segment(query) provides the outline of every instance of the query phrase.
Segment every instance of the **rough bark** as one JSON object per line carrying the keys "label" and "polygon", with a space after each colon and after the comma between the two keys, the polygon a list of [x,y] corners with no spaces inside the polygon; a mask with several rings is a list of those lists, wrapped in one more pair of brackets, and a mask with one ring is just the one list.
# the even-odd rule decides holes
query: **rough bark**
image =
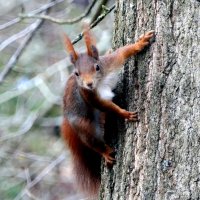
{"label": "rough bark", "polygon": [[151,46],[134,58],[129,59],[125,66],[121,77],[122,81],[117,88],[117,93],[122,95],[117,97],[116,101],[130,110],[138,110],[139,114],[140,122],[135,124],[130,122],[126,123],[118,119],[108,118],[107,133],[112,135],[112,143],[116,148],[116,163],[110,170],[106,167],[102,166],[102,185],[99,199],[106,200],[127,200],[142,199],[149,200],[154,199],[158,200],[169,199],[200,199],[200,37],[200,2],[196,0],[148,0],[144,1],[140,0],[117,0],[116,5],[114,38],[113,41],[115,48],[133,42],[138,36],[147,31],[152,29],[156,31],[156,37],[155,41]]}

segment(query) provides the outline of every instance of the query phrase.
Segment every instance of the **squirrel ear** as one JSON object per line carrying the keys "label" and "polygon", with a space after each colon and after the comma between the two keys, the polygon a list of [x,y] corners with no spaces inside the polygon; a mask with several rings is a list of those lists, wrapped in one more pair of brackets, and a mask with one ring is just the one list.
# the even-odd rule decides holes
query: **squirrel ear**
{"label": "squirrel ear", "polygon": [[78,58],[78,56],[74,49],[73,45],[70,40],[68,36],[65,34],[64,35],[64,39],[65,47],[70,56],[70,59],[73,64],[75,64],[75,63]]}
{"label": "squirrel ear", "polygon": [[92,45],[90,46],[91,52],[91,56],[95,58],[97,61],[99,58],[99,54],[97,49],[96,46]]}
{"label": "squirrel ear", "polygon": [[99,56],[98,51],[95,45],[95,42],[92,36],[89,31],[89,26],[85,26],[84,31],[84,38],[87,49],[87,51],[88,55],[96,59],[97,61],[99,58]]}

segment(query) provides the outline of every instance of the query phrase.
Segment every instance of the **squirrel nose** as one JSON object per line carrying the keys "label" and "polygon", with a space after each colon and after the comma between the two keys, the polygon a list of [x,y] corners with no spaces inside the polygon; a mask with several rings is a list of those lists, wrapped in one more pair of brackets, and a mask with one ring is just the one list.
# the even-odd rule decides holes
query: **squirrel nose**
{"label": "squirrel nose", "polygon": [[90,88],[94,87],[93,86],[93,84],[94,83],[91,82],[87,83],[87,86]]}

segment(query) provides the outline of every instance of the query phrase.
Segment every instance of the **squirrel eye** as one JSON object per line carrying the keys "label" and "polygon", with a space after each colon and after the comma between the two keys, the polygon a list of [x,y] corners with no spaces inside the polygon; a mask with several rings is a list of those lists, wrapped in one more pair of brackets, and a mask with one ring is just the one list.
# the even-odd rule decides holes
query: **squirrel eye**
{"label": "squirrel eye", "polygon": [[96,65],[96,71],[99,71],[100,69],[100,67],[97,63]]}
{"label": "squirrel eye", "polygon": [[77,72],[74,73],[76,74],[74,75],[79,76],[79,73]]}

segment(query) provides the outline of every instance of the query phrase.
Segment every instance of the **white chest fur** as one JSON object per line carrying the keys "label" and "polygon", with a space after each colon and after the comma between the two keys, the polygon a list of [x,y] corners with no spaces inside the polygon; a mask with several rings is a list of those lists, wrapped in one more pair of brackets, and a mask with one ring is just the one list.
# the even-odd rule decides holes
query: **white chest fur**
{"label": "white chest fur", "polygon": [[100,97],[101,98],[107,100],[112,100],[113,96],[114,98],[114,92],[113,94],[112,89],[114,89],[117,83],[118,79],[118,75],[119,73],[115,71],[116,72],[112,72],[106,75],[99,83],[97,87],[97,91]]}

